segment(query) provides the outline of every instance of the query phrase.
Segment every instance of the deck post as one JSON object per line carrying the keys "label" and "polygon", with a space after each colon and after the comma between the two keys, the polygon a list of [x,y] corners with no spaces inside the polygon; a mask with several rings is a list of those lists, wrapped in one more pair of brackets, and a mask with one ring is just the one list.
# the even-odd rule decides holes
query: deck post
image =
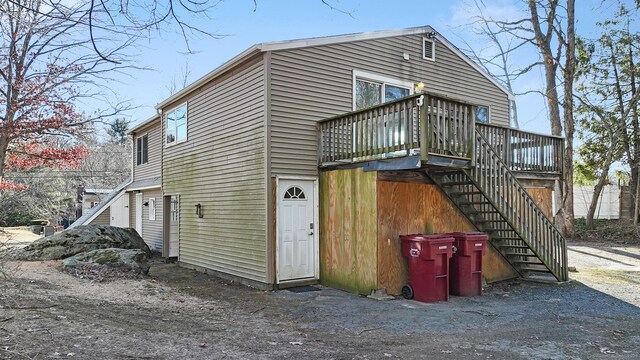
{"label": "deck post", "polygon": [[429,136],[431,131],[428,127],[428,116],[427,112],[429,111],[429,98],[427,94],[423,94],[419,99],[421,100],[422,104],[418,103],[419,119],[420,146],[420,155],[422,161],[428,161],[429,145]]}
{"label": "deck post", "polygon": [[473,168],[476,164],[476,156],[475,152],[476,148],[476,106],[471,106],[470,109],[471,114],[470,115],[470,124],[468,124],[468,141],[467,148],[468,146],[467,152],[470,159],[470,164]]}

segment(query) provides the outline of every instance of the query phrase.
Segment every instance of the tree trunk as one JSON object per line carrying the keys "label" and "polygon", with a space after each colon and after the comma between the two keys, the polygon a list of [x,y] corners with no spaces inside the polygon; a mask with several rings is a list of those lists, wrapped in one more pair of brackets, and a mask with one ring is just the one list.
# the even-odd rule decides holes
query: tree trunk
{"label": "tree trunk", "polygon": [[573,89],[576,66],[575,49],[575,0],[567,0],[567,20],[566,43],[565,66],[563,71],[564,89],[564,100],[563,105],[564,125],[566,148],[564,155],[564,176],[565,188],[563,208],[564,216],[564,236],[571,238],[575,236],[575,223],[573,193],[573,140],[574,134],[573,93]]}

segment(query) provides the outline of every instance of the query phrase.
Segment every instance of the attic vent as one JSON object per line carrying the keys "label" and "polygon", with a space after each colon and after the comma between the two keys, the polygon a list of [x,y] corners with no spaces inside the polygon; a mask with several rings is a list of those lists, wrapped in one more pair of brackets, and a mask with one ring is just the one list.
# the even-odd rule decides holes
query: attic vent
{"label": "attic vent", "polygon": [[435,61],[435,42],[433,39],[423,38],[423,58],[426,59],[430,60]]}

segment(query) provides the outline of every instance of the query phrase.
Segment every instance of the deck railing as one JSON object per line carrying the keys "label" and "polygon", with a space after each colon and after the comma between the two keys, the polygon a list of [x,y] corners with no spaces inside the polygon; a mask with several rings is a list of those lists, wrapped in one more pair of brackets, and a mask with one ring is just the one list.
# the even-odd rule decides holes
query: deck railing
{"label": "deck railing", "polygon": [[531,171],[555,173],[562,173],[563,167],[563,152],[564,146],[562,137],[538,134],[490,124],[485,124],[477,123],[477,129],[491,145],[497,153],[501,155],[503,162],[513,171]]}
{"label": "deck railing", "polygon": [[477,123],[475,117],[475,105],[430,93],[421,93],[372,107],[347,113],[320,121],[318,126],[319,160],[321,166],[421,154],[423,161],[431,154],[441,155],[474,161],[475,139],[476,128],[502,157],[503,161],[511,170],[562,173],[562,163],[563,139],[559,137],[542,135],[495,125]]}
{"label": "deck railing", "polygon": [[502,159],[503,155],[497,152],[493,144],[478,130],[476,134],[477,150],[477,164],[468,171],[470,177],[494,207],[527,244],[531,250],[557,278],[560,282],[567,280],[567,257],[565,239],[532,198],[520,184],[516,176],[508,168]]}

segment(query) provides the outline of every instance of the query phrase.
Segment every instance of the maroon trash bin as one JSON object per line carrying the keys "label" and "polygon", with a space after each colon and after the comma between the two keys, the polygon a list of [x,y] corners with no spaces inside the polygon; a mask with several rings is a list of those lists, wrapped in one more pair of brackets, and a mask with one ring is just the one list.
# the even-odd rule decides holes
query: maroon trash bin
{"label": "maroon trash bin", "polygon": [[454,239],[448,235],[429,235],[416,234],[401,236],[403,256],[407,258],[409,278],[409,284],[404,286],[402,290],[402,295],[408,299],[413,299],[424,302],[429,302],[446,301],[449,297],[449,260],[452,255],[452,246]]}
{"label": "maroon trash bin", "polygon": [[450,262],[450,292],[452,295],[465,296],[476,296],[481,295],[482,287],[482,259],[486,251],[486,242],[488,239],[488,234],[477,232],[464,233],[458,232],[447,234],[454,238],[454,244],[455,250]]}

